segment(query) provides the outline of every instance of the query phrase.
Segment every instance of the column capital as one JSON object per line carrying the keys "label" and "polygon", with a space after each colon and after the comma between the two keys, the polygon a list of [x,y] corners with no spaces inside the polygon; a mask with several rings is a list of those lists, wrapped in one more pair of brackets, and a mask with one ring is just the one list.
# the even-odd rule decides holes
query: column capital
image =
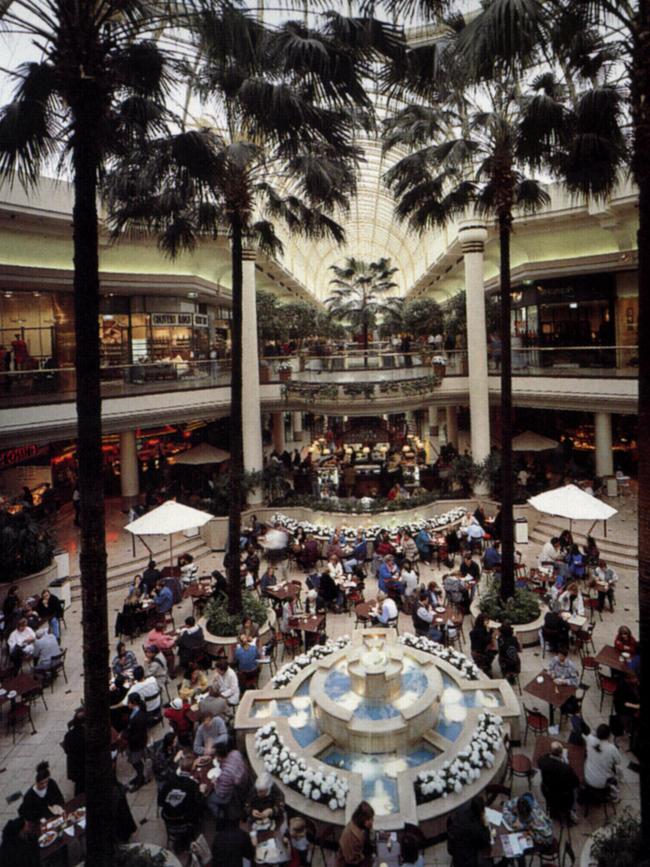
{"label": "column capital", "polygon": [[458,236],[462,247],[463,253],[479,252],[483,252],[488,233],[484,222],[479,219],[475,219],[465,221],[459,225]]}
{"label": "column capital", "polygon": [[257,252],[255,248],[251,246],[244,246],[242,249],[242,260],[247,261],[255,261],[256,259]]}

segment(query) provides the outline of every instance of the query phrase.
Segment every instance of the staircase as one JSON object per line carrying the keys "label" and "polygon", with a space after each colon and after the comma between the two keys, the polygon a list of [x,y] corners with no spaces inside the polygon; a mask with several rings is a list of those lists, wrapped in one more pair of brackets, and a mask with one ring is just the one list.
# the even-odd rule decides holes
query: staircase
{"label": "staircase", "polygon": [[[109,567],[107,573],[107,581],[108,593],[127,588],[136,574],[144,572],[151,556],[145,551],[134,559],[116,563]],[[213,553],[211,549],[206,546],[201,536],[197,535],[175,544],[173,550],[174,560],[183,553],[191,553],[195,563],[199,564]],[[81,596],[80,574],[71,575],[72,587],[72,601],[78,601]],[[165,552],[156,552],[154,557],[161,568],[168,564],[168,553],[165,557]]]}
{"label": "staircase", "polygon": [[[614,530],[608,532],[608,537],[603,536],[602,523],[598,523],[591,534],[599,548],[602,559],[615,568],[638,571],[638,546],[636,542],[632,543],[617,541]],[[568,521],[547,516],[542,516],[529,536],[531,541],[542,544],[553,536],[559,536],[563,530],[568,529],[569,523]],[[586,529],[578,529],[574,521],[572,533],[575,543],[581,546],[586,543]],[[588,522],[580,522],[581,528]]]}

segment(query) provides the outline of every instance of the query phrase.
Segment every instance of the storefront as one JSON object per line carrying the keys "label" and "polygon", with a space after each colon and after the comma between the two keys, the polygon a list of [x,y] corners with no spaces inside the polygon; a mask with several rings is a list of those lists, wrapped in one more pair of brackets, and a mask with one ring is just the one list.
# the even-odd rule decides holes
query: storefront
{"label": "storefront", "polygon": [[616,280],[614,274],[593,274],[524,284],[513,291],[512,302],[512,333],[522,338],[523,345],[553,348],[600,346],[614,346],[616,338]]}
{"label": "storefront", "polygon": [[[105,377],[121,376],[122,366],[145,359],[154,361],[180,359],[185,361],[207,359],[214,345],[225,355],[229,339],[230,311],[227,307],[209,305],[185,298],[138,296],[130,297],[108,294],[100,299],[99,331],[101,363]],[[72,294],[64,292],[20,292],[6,291],[0,294],[0,344],[12,353],[12,343],[19,339],[25,343],[30,363],[37,367],[52,359],[56,367],[65,367],[74,365],[74,312]],[[12,368],[16,362],[12,356]]]}

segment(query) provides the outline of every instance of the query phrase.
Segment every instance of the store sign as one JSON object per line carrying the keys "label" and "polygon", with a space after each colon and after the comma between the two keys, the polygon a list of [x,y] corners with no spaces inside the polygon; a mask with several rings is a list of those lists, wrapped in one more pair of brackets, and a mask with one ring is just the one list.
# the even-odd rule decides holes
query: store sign
{"label": "store sign", "polygon": [[192,326],[193,313],[151,313],[151,323],[153,327],[176,326]]}
{"label": "store sign", "polygon": [[204,314],[198,314],[196,313],[193,315],[194,319],[194,327],[208,328],[208,316]]}
{"label": "store sign", "polygon": [[23,462],[36,456],[39,451],[39,447],[34,444],[30,444],[0,451],[0,470]]}

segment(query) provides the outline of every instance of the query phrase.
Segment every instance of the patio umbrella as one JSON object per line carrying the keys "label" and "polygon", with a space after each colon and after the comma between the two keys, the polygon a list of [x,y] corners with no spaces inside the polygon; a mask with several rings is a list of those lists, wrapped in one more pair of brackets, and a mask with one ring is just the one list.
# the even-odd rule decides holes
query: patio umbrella
{"label": "patio umbrella", "polygon": [[605,522],[610,518],[617,514],[617,510],[576,486],[577,485],[571,484],[548,491],[536,496],[529,498],[527,502],[540,512],[568,519],[571,527],[573,520],[579,520],[596,522],[601,520]]}
{"label": "patio umbrella", "polygon": [[526,431],[513,438],[512,443],[512,450],[519,452],[537,452],[553,450],[558,446],[558,442],[542,435],[530,431]]}
{"label": "patio umbrella", "polygon": [[174,458],[174,464],[191,465],[195,466],[221,463],[230,459],[230,454],[229,452],[206,443],[203,443],[187,451]]}
{"label": "patio umbrella", "polygon": [[168,535],[170,550],[170,566],[172,562],[173,534],[184,530],[197,528],[202,526],[212,519],[212,514],[189,507],[175,501],[167,501],[134,521],[126,525],[124,529],[139,537],[147,535]]}

